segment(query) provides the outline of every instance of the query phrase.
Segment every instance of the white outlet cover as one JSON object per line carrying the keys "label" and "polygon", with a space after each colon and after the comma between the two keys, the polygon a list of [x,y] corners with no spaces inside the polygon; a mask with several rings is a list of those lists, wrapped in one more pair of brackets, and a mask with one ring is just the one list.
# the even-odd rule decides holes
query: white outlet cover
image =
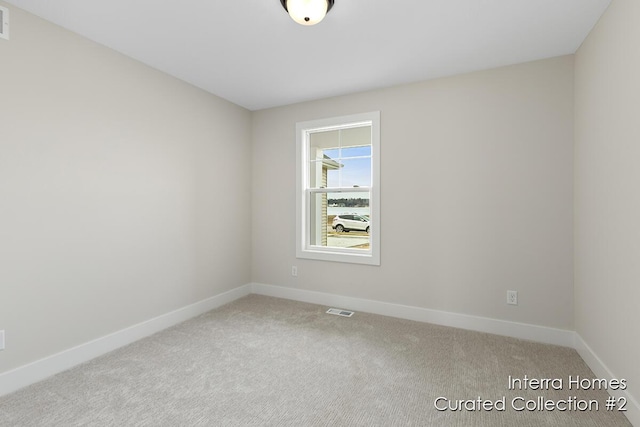
{"label": "white outlet cover", "polygon": [[0,350],[4,350],[5,346],[5,332],[4,330],[0,330]]}

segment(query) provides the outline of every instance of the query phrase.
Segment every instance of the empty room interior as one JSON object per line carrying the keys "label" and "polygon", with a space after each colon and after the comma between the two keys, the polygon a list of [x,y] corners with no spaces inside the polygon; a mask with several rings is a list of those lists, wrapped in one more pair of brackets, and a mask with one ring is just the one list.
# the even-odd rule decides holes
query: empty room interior
{"label": "empty room interior", "polygon": [[[640,32],[640,2],[631,0],[351,1],[303,0],[223,2],[109,2],[0,0],[0,425],[640,425]],[[321,2],[321,22],[296,18],[296,6]]]}

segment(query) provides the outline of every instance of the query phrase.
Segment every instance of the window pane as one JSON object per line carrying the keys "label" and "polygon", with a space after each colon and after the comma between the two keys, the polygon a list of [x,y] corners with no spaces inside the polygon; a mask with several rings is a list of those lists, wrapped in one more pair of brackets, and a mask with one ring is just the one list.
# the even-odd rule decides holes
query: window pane
{"label": "window pane", "polygon": [[[371,126],[369,125],[359,127],[344,129],[340,131],[340,145],[344,150],[344,148],[355,147],[370,146],[372,141],[371,135]],[[344,152],[341,157],[345,157]]]}
{"label": "window pane", "polygon": [[324,155],[330,158],[331,159],[335,159],[333,160],[340,158],[340,150],[339,148],[335,148],[333,149],[327,149],[323,150]]}
{"label": "window pane", "polygon": [[309,139],[309,188],[371,187],[371,125],[361,127],[327,131],[322,131],[311,133]]}
{"label": "window pane", "polygon": [[328,193],[329,214],[350,214],[370,216],[370,211],[369,207],[370,203],[370,196],[369,191],[357,192],[336,192]]}
{"label": "window pane", "polygon": [[328,170],[327,173],[327,188],[337,188],[341,186],[340,183],[340,172],[339,168],[334,170]]}
{"label": "window pane", "polygon": [[368,250],[370,246],[370,238],[369,201],[370,197],[368,192],[360,192],[356,193],[318,193],[311,196],[309,217],[310,221],[309,231],[310,235],[309,241],[312,246],[316,246]]}
{"label": "window pane", "polygon": [[341,164],[333,160],[326,158],[309,162],[309,188],[320,188],[335,187],[339,186],[340,180],[340,172]]}
{"label": "window pane", "polygon": [[360,158],[358,159],[353,159],[341,160],[340,168],[327,170],[326,177],[328,178],[324,182],[327,188],[350,187],[371,187],[371,162],[369,158]]}
{"label": "window pane", "polygon": [[359,158],[357,159],[342,160],[341,162],[343,166],[340,170],[340,187],[370,187],[371,183],[371,163],[370,158]]}
{"label": "window pane", "polygon": [[341,153],[341,158],[354,157],[371,157],[371,144],[366,146],[352,147],[346,147],[342,148]]}

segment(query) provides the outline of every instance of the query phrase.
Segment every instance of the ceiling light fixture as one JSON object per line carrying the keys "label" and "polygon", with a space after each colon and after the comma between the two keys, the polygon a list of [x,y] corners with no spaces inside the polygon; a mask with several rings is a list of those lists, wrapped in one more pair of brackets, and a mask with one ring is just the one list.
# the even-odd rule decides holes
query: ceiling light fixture
{"label": "ceiling light fixture", "polygon": [[334,3],[334,0],[280,0],[282,5],[294,21],[302,25],[314,25],[322,21],[326,14],[332,7]]}

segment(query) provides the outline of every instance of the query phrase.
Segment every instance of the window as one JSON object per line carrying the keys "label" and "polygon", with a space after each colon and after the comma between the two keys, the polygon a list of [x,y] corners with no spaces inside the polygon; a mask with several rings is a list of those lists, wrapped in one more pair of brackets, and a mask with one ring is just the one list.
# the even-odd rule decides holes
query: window
{"label": "window", "polygon": [[297,257],[322,260],[380,265],[380,187],[379,182],[380,112],[372,112],[348,116],[298,123],[296,127],[297,139],[297,234]]}

